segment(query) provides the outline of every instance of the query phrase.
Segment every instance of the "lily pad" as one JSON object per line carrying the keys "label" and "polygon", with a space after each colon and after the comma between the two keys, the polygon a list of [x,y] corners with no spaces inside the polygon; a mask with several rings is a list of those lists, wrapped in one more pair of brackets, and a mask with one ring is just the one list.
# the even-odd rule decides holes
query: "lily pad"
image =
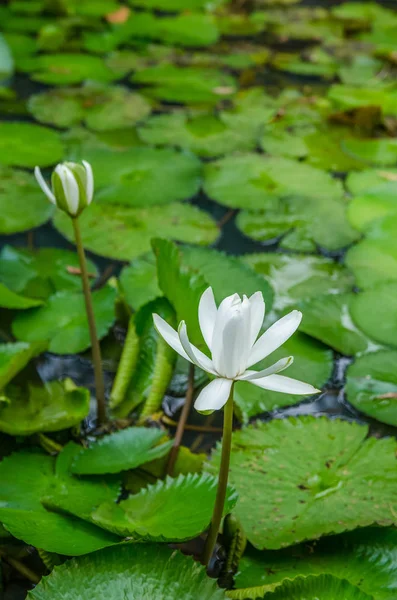
{"label": "lily pad", "polygon": [[92,165],[96,187],[101,190],[96,194],[96,199],[102,203],[111,203],[125,206],[138,207],[166,204],[187,199],[195,195],[199,189],[201,174],[201,163],[194,155],[180,152],[172,149],[158,149],[143,147],[137,147],[118,152],[102,149],[85,151],[85,159]]}
{"label": "lily pad", "polygon": [[129,3],[134,6],[138,6],[147,10],[152,9],[158,10],[166,12],[171,12],[189,11],[205,9],[208,7],[213,9],[219,5],[223,4],[225,0],[129,0]]}
{"label": "lily pad", "polygon": [[73,88],[65,88],[55,89],[31,96],[28,103],[28,107],[35,119],[43,123],[63,127],[69,127],[85,122],[90,129],[97,131],[105,131],[134,126],[139,121],[146,117],[151,111],[151,107],[145,98],[140,95],[120,86],[107,87],[92,83],[79,89]]}
{"label": "lily pad", "polygon": [[126,600],[167,600],[175,596],[182,600],[191,600],[198,597],[202,600],[225,600],[225,592],[219,589],[215,580],[207,577],[204,567],[192,559],[163,545],[145,544],[132,544],[96,553],[92,556],[72,560],[54,569],[50,576],[43,579],[29,595],[30,600],[52,600],[57,595],[61,594],[64,600],[74,600],[78,597],[82,600],[91,600],[100,588],[102,595],[110,600],[118,600],[122,597]]}
{"label": "lily pad", "polygon": [[[40,308],[34,309],[18,315],[13,322],[12,329],[15,336],[22,341],[33,342],[49,340],[48,351],[60,354],[70,354],[84,351],[90,347],[91,343],[83,294],[69,291],[58,292],[49,298],[46,304]],[[105,336],[115,320],[115,307],[116,292],[111,286],[106,286],[92,295],[98,339]]]}
{"label": "lily pad", "polygon": [[[338,533],[373,524],[385,526],[396,523],[397,476],[395,467],[396,457],[396,441],[391,438],[380,439],[368,438],[368,427],[351,422],[306,416],[298,418],[289,418],[251,425],[234,434],[232,444],[230,481],[240,496],[235,511],[249,540],[256,548],[276,549],[295,544],[304,540],[316,539],[325,534]],[[209,466],[210,473],[216,471],[219,465],[220,451],[218,447]]]}
{"label": "lily pad", "polygon": [[25,310],[30,308],[39,306],[43,304],[42,300],[30,298],[20,295],[7,288],[4,284],[0,283],[0,307],[5,308],[12,309]]}
{"label": "lily pad", "polygon": [[353,273],[358,284],[362,289],[366,289],[382,283],[386,280],[397,280],[397,242],[395,233],[397,225],[397,214],[390,214],[381,219],[376,220],[367,228],[365,238],[357,244],[349,249],[346,255],[346,264]]}
{"label": "lily pad", "polygon": [[236,90],[236,84],[233,77],[219,70],[199,67],[182,67],[171,65],[157,65],[137,72],[132,77],[132,82],[146,86],[142,91],[145,95],[166,101],[187,104],[206,104],[213,105],[224,99],[233,95]]}
{"label": "lily pad", "polygon": [[[262,361],[255,366],[255,370],[261,370],[273,364],[278,360],[287,356],[294,356],[294,361],[288,370],[288,376],[303,381],[308,381],[320,390],[332,375],[333,365],[333,356],[332,351],[316,341],[303,334],[298,333],[280,348],[273,352],[270,357]],[[241,421],[246,422],[251,418],[259,414],[275,410],[286,406],[290,406],[302,401],[305,397],[264,390],[247,382],[236,382],[235,387],[235,397],[236,411]]]}
{"label": "lily pad", "polygon": [[[118,543],[120,538],[89,523],[73,517],[69,517],[45,510],[40,499],[47,494],[56,483],[55,474],[55,459],[38,451],[29,452],[25,450],[14,454],[4,459],[0,464],[0,476],[2,483],[0,494],[0,519],[6,529],[12,533],[16,538],[21,539],[27,543],[50,552],[73,556],[84,554]],[[98,484],[94,493],[95,500],[99,502],[104,493],[109,497],[108,486],[102,486]],[[85,483],[81,483],[81,491],[83,499]]]}
{"label": "lily pad", "polygon": [[59,54],[55,53],[53,54],[43,54],[19,60],[18,66],[21,70],[29,73],[32,80],[50,85],[68,85],[77,84],[89,80],[107,83],[118,79],[119,75],[106,66],[105,62],[99,57],[87,54],[71,53],[67,53]]}
{"label": "lily pad", "polygon": [[38,432],[49,432],[58,431],[76,426],[88,416],[90,405],[90,395],[88,389],[76,387],[70,379],[63,382],[54,381],[41,386],[29,385],[27,392],[11,387],[4,390],[5,397],[10,401],[4,406],[0,405],[0,430],[10,435],[23,436],[31,435]]}
{"label": "lily pad", "polygon": [[[259,552],[250,550],[240,561],[236,584],[243,598],[249,598],[256,588],[278,586],[284,579],[293,579],[298,576],[319,575],[326,573],[345,579],[376,600],[394,600],[397,578],[394,560],[396,556],[397,533],[395,528],[381,528],[370,527],[337,536],[329,536],[312,544],[306,543],[276,552],[272,551]],[[230,597],[237,596],[237,592],[230,592]]]}
{"label": "lily pad", "polygon": [[[107,503],[100,505],[93,514],[93,520],[97,524],[124,537],[132,536],[136,539],[142,538],[146,540],[163,542],[180,541],[191,539],[202,533],[210,524],[216,495],[217,479],[207,474],[188,474],[179,476],[175,479],[168,477],[164,481],[160,481],[143,489],[137,494],[133,495],[117,504]],[[231,512],[237,500],[237,496],[233,490],[229,488],[224,509],[224,514]]]}
{"label": "lily pad", "polygon": [[397,319],[397,282],[385,282],[366,290],[354,296],[351,303],[351,314],[354,321],[361,330],[372,339],[380,343],[396,347],[397,345],[397,331],[396,327]]}
{"label": "lily pad", "polygon": [[347,382],[345,390],[349,402],[361,412],[382,422],[392,425],[397,426],[397,378],[395,367],[397,356],[397,351],[381,351],[358,357],[355,361],[347,370]]}
{"label": "lily pad", "polygon": [[46,343],[36,343],[30,344],[23,342],[16,342],[14,343],[0,344],[0,389],[3,389],[8,382],[28,364],[30,360],[43,352],[47,347]]}
{"label": "lily pad", "polygon": [[346,268],[331,259],[317,256],[284,254],[278,253],[264,252],[260,253],[242,255],[241,261],[253,268],[257,273],[264,276],[275,291],[275,309],[282,310],[297,303],[303,298],[307,299],[324,294],[332,295],[350,291],[355,281]]}
{"label": "lily pad", "polygon": [[227,255],[214,249],[200,248],[188,246],[181,247],[182,257],[182,264],[185,265],[194,272],[201,274],[213,289],[216,300],[219,304],[224,298],[233,294],[237,293],[241,296],[245,295],[250,296],[260,290],[266,303],[266,310],[270,312],[273,302],[273,290],[266,280],[248,266],[243,264],[238,258]]}
{"label": "lily pad", "polygon": [[[4,246],[0,254],[0,280],[10,289],[16,293],[25,295],[32,298],[46,299],[57,291],[63,291],[67,290],[80,291],[82,287],[78,256],[73,252],[57,248],[43,248],[31,251],[26,249],[15,248],[11,246]],[[98,274],[97,266],[88,259],[87,266],[91,278],[95,278]]]}
{"label": "lily pad", "polygon": [[[0,124],[0,162],[4,165],[27,167],[31,168],[37,165],[44,167],[49,166],[61,160],[63,156],[63,148],[58,133],[52,129],[31,123],[2,121]],[[20,179],[22,185],[28,185],[28,178],[21,175],[17,175]],[[29,202],[27,199],[22,197],[20,201],[25,200],[27,208]],[[36,200],[36,207],[41,207],[41,214],[43,214],[43,209]],[[43,217],[40,218],[40,224],[44,221]]]}
{"label": "lily pad", "polygon": [[354,158],[364,161],[369,165],[389,166],[394,166],[397,161],[397,140],[388,138],[382,138],[380,139],[348,139],[343,141],[342,144],[344,151]]}
{"label": "lily pad", "polygon": [[148,253],[135,260],[128,266],[123,269],[119,279],[123,296],[129,305],[135,310],[137,310],[147,303],[163,295],[157,283],[157,269],[155,257],[152,253]]}
{"label": "lily pad", "polygon": [[[218,235],[218,230],[212,218],[206,213],[193,206],[174,203],[163,206],[158,206],[154,208],[135,208],[101,204],[94,204],[80,216],[83,242],[86,249],[102,256],[129,261],[150,250],[150,240],[160,232],[164,236],[181,241],[205,245],[214,242]],[[72,226],[68,217],[59,211],[55,216],[54,223],[57,229],[69,240],[73,240]]]}
{"label": "lily pad", "polygon": [[0,82],[10,77],[13,73],[14,68],[14,64],[13,57],[7,42],[3,35],[0,35]]}
{"label": "lily pad", "polygon": [[372,86],[365,87],[361,86],[360,87],[348,85],[337,84],[330,87],[328,94],[328,98],[335,103],[338,108],[344,110],[355,108],[362,106],[379,106],[386,115],[396,115],[397,111],[396,107],[397,91],[394,84],[376,87]]}
{"label": "lily pad", "polygon": [[299,330],[309,335],[330,346],[337,351],[348,356],[363,352],[369,349],[374,349],[375,345],[365,334],[365,331],[358,328],[353,317],[353,309],[355,298],[354,294],[345,293],[347,294],[330,295],[315,297],[309,300],[300,303],[300,308],[303,312],[304,318]]}
{"label": "lily pad", "polygon": [[89,447],[81,450],[74,459],[71,469],[72,473],[80,475],[92,475],[108,473],[114,473],[135,468],[154,459],[162,456],[170,450],[170,442],[160,443],[164,438],[164,432],[160,429],[140,427],[131,427],[103,437]]}

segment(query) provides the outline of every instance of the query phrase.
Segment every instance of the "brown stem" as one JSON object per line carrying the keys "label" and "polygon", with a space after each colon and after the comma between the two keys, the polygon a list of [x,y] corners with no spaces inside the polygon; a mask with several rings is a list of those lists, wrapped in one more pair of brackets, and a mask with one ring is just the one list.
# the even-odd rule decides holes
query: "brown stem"
{"label": "brown stem", "polygon": [[175,463],[177,459],[179,451],[179,448],[181,444],[186,423],[189,415],[192,403],[194,390],[194,365],[190,363],[188,379],[188,387],[187,389],[185,403],[182,410],[175,434],[174,442],[169,455],[166,470],[167,475],[172,476],[174,471]]}
{"label": "brown stem", "polygon": [[211,523],[205,545],[203,556],[203,562],[208,566],[212,557],[221,524],[226,496],[230,461],[233,421],[233,385],[229,397],[224,409],[224,416],[222,445],[221,458],[216,499]]}
{"label": "brown stem", "polygon": [[[203,425],[205,426],[190,424],[186,424],[184,428],[186,431],[190,431],[206,433],[222,433],[223,429],[219,427],[214,427]],[[163,414],[161,421],[166,425],[174,427],[178,427],[178,422],[170,418]]]}
{"label": "brown stem", "polygon": [[1,552],[0,555],[7,563],[17,571],[25,578],[32,582],[34,584],[38,584],[41,578],[33,571],[29,567],[25,566],[22,562],[18,560],[8,556]]}
{"label": "brown stem", "polygon": [[79,258],[83,290],[92,348],[92,355],[94,370],[96,394],[97,406],[97,416],[99,425],[103,425],[106,421],[106,411],[105,394],[100,347],[97,335],[90,285],[84,249],[82,241],[80,229],[77,217],[72,217],[73,226],[77,250]]}

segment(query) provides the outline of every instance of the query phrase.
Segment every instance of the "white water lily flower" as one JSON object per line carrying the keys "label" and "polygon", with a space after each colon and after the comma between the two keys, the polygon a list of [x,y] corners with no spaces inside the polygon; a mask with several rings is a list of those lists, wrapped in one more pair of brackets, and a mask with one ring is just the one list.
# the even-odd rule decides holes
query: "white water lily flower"
{"label": "white water lily flower", "polygon": [[71,216],[76,217],[92,202],[94,190],[94,182],[92,169],[90,164],[86,161],[82,161],[82,165],[76,163],[68,162],[58,164],[54,170],[51,179],[52,191],[45,181],[41,173],[40,169],[36,166],[34,171],[36,179],[42,190],[50,201],[62,210]]}
{"label": "white water lily flower", "polygon": [[248,298],[244,296],[242,301],[238,294],[225,298],[217,309],[211,286],[202,294],[199,305],[199,322],[202,334],[213,358],[209,358],[189,341],[185,321],[181,322],[177,332],[163,319],[157,314],[153,315],[154,323],[158,332],[171,347],[184,358],[215,377],[200,393],[195,403],[195,408],[199,411],[210,411],[222,408],[227,402],[234,381],[247,381],[264,389],[292,394],[305,395],[313,394],[320,391],[311,385],[277,374],[293,363],[293,356],[281,359],[271,366],[258,372],[248,369],[268,356],[288,340],[298,328],[302,318],[302,313],[294,310],[276,322],[258,338],[263,323],[265,312],[265,305],[261,291]]}

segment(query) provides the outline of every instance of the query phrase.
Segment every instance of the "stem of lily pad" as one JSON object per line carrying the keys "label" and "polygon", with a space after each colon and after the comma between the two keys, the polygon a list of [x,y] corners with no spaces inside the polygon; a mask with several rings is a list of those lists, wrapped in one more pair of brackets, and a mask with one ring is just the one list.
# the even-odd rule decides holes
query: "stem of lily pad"
{"label": "stem of lily pad", "polygon": [[92,356],[94,371],[96,393],[97,409],[97,417],[99,425],[103,425],[106,421],[106,412],[105,393],[100,346],[97,335],[91,292],[85,254],[79,225],[77,216],[72,218],[75,240],[79,259],[83,289],[84,296],[92,349]]}
{"label": "stem of lily pad", "polygon": [[224,408],[224,415],[222,445],[221,458],[216,499],[211,523],[205,545],[203,556],[203,561],[208,567],[212,557],[221,524],[226,496],[229,471],[231,447],[233,423],[233,391],[234,385],[233,383],[228,400]]}
{"label": "stem of lily pad", "polygon": [[166,470],[167,475],[173,476],[175,464],[178,457],[179,450],[182,440],[186,424],[191,408],[194,392],[194,377],[195,369],[194,364],[189,364],[188,386],[185,401],[178,423],[173,445],[170,452],[168,459]]}

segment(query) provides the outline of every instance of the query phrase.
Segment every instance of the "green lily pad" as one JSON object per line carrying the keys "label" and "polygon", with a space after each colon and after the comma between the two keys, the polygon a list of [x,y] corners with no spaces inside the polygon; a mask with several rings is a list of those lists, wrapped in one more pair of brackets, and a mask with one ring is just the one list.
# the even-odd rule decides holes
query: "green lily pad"
{"label": "green lily pad", "polygon": [[347,370],[347,382],[345,390],[349,402],[361,412],[382,422],[392,425],[397,426],[397,376],[395,370],[397,351],[381,351],[358,357],[355,361]]}
{"label": "green lily pad", "polygon": [[[351,422],[306,416],[298,418],[289,418],[263,423],[259,422],[234,433],[232,444],[230,481],[240,496],[235,511],[249,540],[256,548],[276,549],[295,544],[304,540],[316,539],[325,534],[337,533],[374,524],[385,526],[396,523],[397,474],[395,467],[396,441],[391,438],[377,439],[368,437],[368,427]],[[208,468],[212,473],[219,467],[220,451],[218,447]]]}
{"label": "green lily pad", "polygon": [[[264,595],[261,594],[261,599],[266,600],[334,600],[338,598],[345,600],[374,600],[374,596],[369,596],[357,587],[345,580],[340,579],[331,575],[317,575],[319,576],[298,577],[292,581],[286,580],[276,587],[275,591],[267,591],[265,585],[263,591]],[[236,600],[242,600],[250,598],[257,598],[261,588],[251,590],[254,595],[245,595],[251,591],[249,590],[234,591],[228,594],[229,598]]]}
{"label": "green lily pad", "polygon": [[[59,135],[56,131],[50,129],[39,125],[22,122],[13,122],[3,121],[0,125],[0,162],[4,165],[27,167],[42,166],[49,166],[61,160],[63,156],[63,150]],[[21,185],[27,185],[27,178],[18,175],[21,181]],[[26,202],[25,206],[28,206],[29,202],[26,198],[21,198]],[[45,220],[39,220],[41,224]],[[39,206],[36,200],[36,207]]]}
{"label": "green lily pad", "polygon": [[71,85],[90,80],[106,83],[119,79],[119,75],[106,66],[105,62],[99,57],[87,54],[71,53],[55,54],[42,54],[32,57],[21,59],[18,64],[20,70],[29,73],[32,80],[50,85]]}
{"label": "green lily pad", "polygon": [[388,138],[382,138],[380,139],[348,139],[343,141],[342,144],[344,151],[354,158],[364,161],[369,165],[389,166],[395,166],[397,159],[397,140]]}
{"label": "green lily pad", "polygon": [[[193,206],[175,203],[162,206],[154,208],[135,208],[101,204],[94,204],[80,216],[80,222],[83,242],[86,249],[100,255],[121,260],[129,261],[150,250],[150,240],[160,232],[164,236],[178,240],[203,245],[213,243],[218,235],[218,230],[212,218],[206,213]],[[73,240],[72,226],[67,215],[60,212],[55,215],[54,223],[57,229],[69,240]]]}
{"label": "green lily pad", "polygon": [[25,310],[30,308],[39,306],[43,304],[42,300],[35,299],[26,297],[18,294],[7,288],[4,284],[0,283],[0,307],[5,308],[12,309]]}
{"label": "green lily pad", "polygon": [[129,3],[134,6],[138,6],[147,10],[152,9],[168,12],[191,11],[205,9],[209,7],[212,9],[224,3],[225,0],[129,0]]}
{"label": "green lily pad", "polygon": [[0,232],[3,234],[11,234],[32,229],[41,225],[50,219],[54,211],[54,207],[45,196],[32,175],[21,170],[5,168],[0,168]]}
{"label": "green lily pad", "polygon": [[144,142],[154,145],[171,145],[189,150],[200,156],[208,158],[230,153],[237,150],[241,151],[254,150],[256,143],[256,131],[248,128],[242,129],[238,123],[229,123],[222,119],[222,113],[218,116],[207,114],[190,116],[183,112],[173,112],[175,113],[156,115],[145,121],[138,130],[139,135]]}
{"label": "green lily pad", "polygon": [[139,352],[135,371],[130,374],[130,380],[123,401],[116,406],[114,402],[111,402],[112,408],[116,407],[114,411],[117,416],[126,417],[135,409],[139,408],[140,422],[143,422],[159,411],[172,376],[176,359],[176,353],[155,330],[153,319],[153,313],[158,314],[169,323],[172,327],[176,327],[175,313],[172,307],[165,298],[158,298],[142,307],[136,315],[135,322],[135,329],[139,339]]}
{"label": "green lily pad", "polygon": [[[49,340],[48,351],[60,354],[70,354],[84,351],[90,347],[91,343],[83,294],[70,291],[58,292],[49,298],[44,306],[17,315],[13,322],[12,329],[15,336],[22,341],[33,342]],[[93,293],[92,297],[98,338],[100,339],[106,335],[115,320],[115,307],[116,291],[112,288],[107,286]]]}
{"label": "green lily pad", "polygon": [[114,473],[135,468],[154,459],[162,456],[170,450],[170,442],[160,443],[164,438],[164,432],[160,429],[140,427],[130,427],[99,439],[88,448],[82,449],[75,458],[71,467],[72,473],[80,475],[94,475],[108,473]]}
{"label": "green lily pad", "polygon": [[14,63],[13,56],[6,40],[1,34],[0,37],[0,82],[10,77],[13,73],[14,67]]}
{"label": "green lily pad", "polygon": [[92,83],[79,89],[73,88],[65,88],[55,89],[31,96],[28,103],[28,107],[35,119],[43,123],[63,127],[70,127],[85,122],[88,127],[95,131],[106,131],[131,127],[144,118],[152,111],[148,101],[140,95],[120,86],[109,87]]}
{"label": "green lily pad", "polygon": [[188,199],[196,194],[200,186],[201,170],[201,164],[198,158],[191,154],[182,153],[172,149],[157,149],[145,147],[136,147],[128,150],[116,152],[109,149],[86,150],[85,159],[92,165],[96,187],[101,190],[96,194],[96,198],[102,203],[110,203],[134,207],[147,207],[151,205],[159,205]]}
{"label": "green lily pad", "polygon": [[347,293],[346,294],[330,295],[314,297],[309,300],[301,302],[299,306],[303,313],[303,319],[299,330],[315,338],[339,352],[348,356],[363,352],[375,346],[367,337],[364,330],[359,329],[353,321],[353,308],[356,295]]}
{"label": "green lily pad", "polygon": [[180,67],[172,65],[157,65],[137,72],[132,77],[132,82],[146,86],[142,91],[145,95],[166,101],[187,104],[206,104],[213,105],[224,99],[233,95],[236,90],[236,83],[232,76],[215,69],[195,67]]}
{"label": "green lily pad", "polygon": [[[78,255],[73,252],[57,248],[42,248],[33,251],[9,246],[4,246],[0,254],[0,280],[11,290],[16,293],[25,295],[32,298],[46,299],[57,291],[63,291],[67,290],[80,291],[82,287]],[[98,274],[97,266],[88,259],[87,266],[90,277],[95,278]]]}
{"label": "green lily pad", "polygon": [[[349,204],[347,213],[349,220],[353,226],[360,231],[365,232],[374,221],[388,215],[397,213],[397,202],[396,193],[390,185],[390,189],[382,193],[366,194],[354,197]],[[397,191],[397,185],[394,186]]]}
{"label": "green lily pad", "polygon": [[396,107],[397,91],[394,85],[376,86],[360,87],[342,84],[335,84],[329,90],[327,96],[340,109],[347,110],[363,106],[379,106],[386,115],[396,115],[397,111]]}
{"label": "green lily pad", "polygon": [[28,364],[30,360],[43,352],[47,347],[46,343],[41,343],[41,342],[30,344],[23,342],[0,344],[0,389],[3,389],[8,382]]}
{"label": "green lily pad", "polygon": [[351,314],[354,321],[361,330],[372,339],[380,343],[396,347],[397,345],[397,331],[396,327],[397,311],[397,282],[385,282],[366,290],[354,296],[351,303]]}
{"label": "green lily pad", "polygon": [[[287,356],[294,356],[294,362],[288,369],[287,376],[309,382],[320,390],[332,375],[333,367],[333,356],[332,351],[316,341],[303,334],[299,333],[289,340],[280,348],[273,352],[270,357],[262,361],[255,366],[255,370],[261,370],[273,364],[278,360]],[[243,422],[247,422],[250,418],[262,413],[272,411],[286,406],[290,406],[302,401],[305,396],[300,396],[275,392],[264,390],[248,382],[236,382],[234,390],[235,408],[238,415]]]}
{"label": "green lily pad", "polygon": [[[55,476],[55,458],[36,451],[31,452],[24,450],[5,458],[0,464],[0,476],[2,483],[0,494],[0,519],[3,524],[15,537],[44,550],[70,556],[85,554],[118,543],[120,538],[85,521],[48,511],[42,505],[41,498],[51,491],[52,487],[60,483]],[[87,498],[94,508],[95,504],[109,498],[117,492],[107,485],[95,484],[95,489],[90,488],[94,484],[81,482],[80,495],[83,502],[88,487],[91,493]],[[67,483],[65,475],[61,478]],[[77,479],[72,485],[78,485]]]}
{"label": "green lily pad", "polygon": [[147,303],[163,295],[157,283],[157,269],[155,257],[152,253],[148,253],[135,260],[128,266],[122,270],[119,280],[123,296],[130,307],[136,311]]}
{"label": "green lily pad", "polygon": [[6,388],[4,392],[5,396],[10,402],[0,408],[0,430],[10,435],[31,435],[38,432],[49,432],[58,431],[76,426],[88,416],[90,405],[90,395],[88,389],[76,387],[70,379],[63,382],[51,382],[42,387],[29,384],[28,392],[12,387]]}
{"label": "green lily pad", "polygon": [[[272,551],[249,551],[240,561],[236,584],[243,598],[250,598],[255,589],[280,585],[284,579],[293,579],[300,575],[319,575],[326,573],[345,579],[376,600],[394,600],[397,583],[397,572],[394,565],[397,551],[397,533],[395,528],[378,528],[372,527],[332,537],[328,536],[312,544],[306,543],[276,552]],[[237,596],[237,590],[229,593],[231,597]]]}
{"label": "green lily pad", "polygon": [[74,600],[78,597],[82,600],[91,600],[98,591],[109,600],[155,600],[167,600],[173,597],[183,600],[192,600],[196,598],[203,600],[225,600],[225,592],[219,589],[215,580],[207,577],[204,567],[193,559],[163,545],[145,544],[132,544],[96,553],[92,556],[70,561],[59,567],[55,567],[50,576],[43,579],[29,595],[29,600],[49,600],[61,594],[64,600]]}
{"label": "green lily pad", "polygon": [[[152,541],[181,541],[191,539],[202,533],[210,524],[216,495],[217,479],[207,474],[180,475],[175,479],[167,477],[165,481],[160,481],[143,489],[137,494],[133,495],[117,504],[107,503],[100,505],[93,515],[94,522],[102,527],[124,537],[132,536]],[[231,512],[237,500],[237,496],[234,491],[229,488],[224,509],[224,514]]]}
{"label": "green lily pad", "polygon": [[367,228],[365,238],[357,244],[349,249],[346,255],[346,264],[353,273],[357,283],[362,289],[366,289],[382,283],[386,280],[397,280],[397,244],[395,232],[397,225],[397,214],[391,214],[381,219],[376,220]]}
{"label": "green lily pad", "polygon": [[346,179],[346,186],[353,195],[382,194],[392,190],[397,190],[397,169],[369,169],[361,172],[360,173],[356,172],[349,173]]}
{"label": "green lily pad", "polygon": [[275,291],[275,307],[278,311],[293,306],[303,298],[308,299],[324,294],[337,294],[350,291],[354,283],[354,279],[345,267],[328,258],[300,254],[296,255],[265,252],[261,253],[243,255],[240,260],[251,267],[259,274],[264,276]]}
{"label": "green lily pad", "polygon": [[248,266],[243,264],[238,258],[227,255],[214,249],[200,248],[188,246],[181,247],[182,255],[182,264],[185,265],[194,272],[201,274],[213,289],[216,300],[219,304],[224,298],[233,294],[237,293],[241,296],[245,295],[250,296],[260,290],[266,303],[266,310],[270,312],[273,302],[273,290],[266,280]]}
{"label": "green lily pad", "polygon": [[334,179],[328,174],[311,166],[280,157],[270,158],[255,154],[245,154],[223,158],[207,165],[204,173],[205,177],[204,189],[210,197],[220,203],[229,207],[256,210],[264,209],[277,199],[293,196],[304,198],[306,202],[312,197],[318,204],[321,200],[329,202],[341,200],[343,192],[340,182]]}

